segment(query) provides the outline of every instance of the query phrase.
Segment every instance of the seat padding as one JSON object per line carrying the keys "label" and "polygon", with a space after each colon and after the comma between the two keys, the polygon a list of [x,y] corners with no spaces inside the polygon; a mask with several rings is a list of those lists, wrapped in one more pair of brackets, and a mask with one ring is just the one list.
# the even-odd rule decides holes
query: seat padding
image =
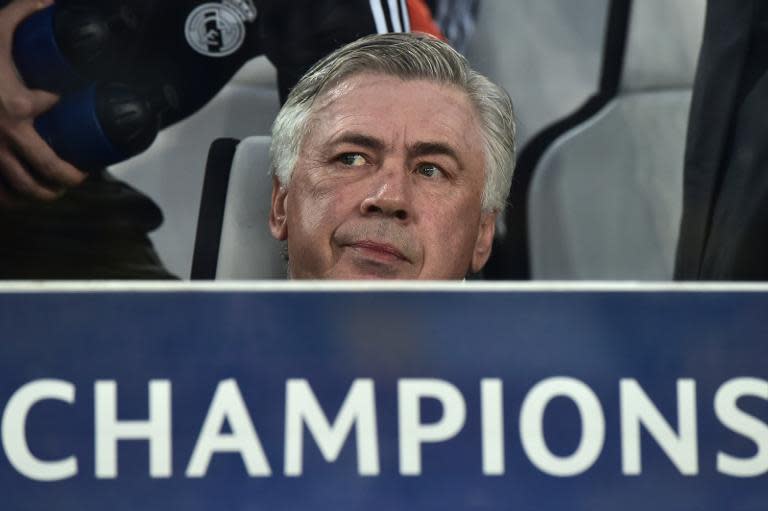
{"label": "seat padding", "polygon": [[223,221],[216,278],[218,280],[245,279],[284,279],[286,274],[286,266],[281,255],[283,244],[272,237],[268,227],[268,218],[271,200],[272,178],[270,174],[269,157],[270,136],[256,136],[244,139],[238,146],[233,162],[230,175]]}
{"label": "seat padding", "polygon": [[681,206],[683,152],[691,92],[682,90],[624,95],[608,104],[596,117],[560,138],[543,156],[532,183],[529,220],[533,277],[539,279],[613,279],[668,280],[672,277]]}

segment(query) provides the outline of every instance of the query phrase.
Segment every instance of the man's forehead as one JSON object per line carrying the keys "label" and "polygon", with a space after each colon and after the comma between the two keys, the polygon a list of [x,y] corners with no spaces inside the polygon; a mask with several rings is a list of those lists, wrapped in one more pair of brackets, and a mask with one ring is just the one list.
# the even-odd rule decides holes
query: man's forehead
{"label": "man's forehead", "polygon": [[328,87],[317,99],[308,119],[313,135],[328,142],[342,132],[350,129],[368,133],[377,132],[384,137],[384,132],[393,129],[398,131],[410,125],[412,136],[440,139],[460,146],[477,142],[474,135],[482,130],[471,130],[472,126],[480,128],[479,116],[467,93],[458,87],[433,80],[418,78],[404,78],[383,73],[373,73],[365,72],[349,76]]}

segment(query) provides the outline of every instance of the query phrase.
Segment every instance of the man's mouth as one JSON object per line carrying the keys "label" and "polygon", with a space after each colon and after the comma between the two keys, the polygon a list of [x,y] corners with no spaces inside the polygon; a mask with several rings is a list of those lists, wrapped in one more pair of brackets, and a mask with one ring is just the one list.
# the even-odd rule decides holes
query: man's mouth
{"label": "man's mouth", "polygon": [[347,244],[348,247],[356,251],[365,257],[383,262],[398,262],[400,261],[409,262],[409,259],[398,249],[394,246],[386,243],[376,242],[368,240],[364,240]]}

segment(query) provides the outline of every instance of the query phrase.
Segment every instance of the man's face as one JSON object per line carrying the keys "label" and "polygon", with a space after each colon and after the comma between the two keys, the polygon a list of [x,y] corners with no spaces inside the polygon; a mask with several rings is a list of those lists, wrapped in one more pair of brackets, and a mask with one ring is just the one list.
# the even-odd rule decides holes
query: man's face
{"label": "man's face", "polygon": [[481,211],[484,182],[484,153],[479,121],[467,95],[455,87],[422,80],[405,80],[380,74],[356,74],[319,97],[310,121],[310,131],[304,141],[289,186],[281,187],[275,180],[269,224],[274,237],[288,242],[289,271],[292,278],[370,279],[462,279],[469,270],[479,271],[488,259],[494,231],[495,213]]}

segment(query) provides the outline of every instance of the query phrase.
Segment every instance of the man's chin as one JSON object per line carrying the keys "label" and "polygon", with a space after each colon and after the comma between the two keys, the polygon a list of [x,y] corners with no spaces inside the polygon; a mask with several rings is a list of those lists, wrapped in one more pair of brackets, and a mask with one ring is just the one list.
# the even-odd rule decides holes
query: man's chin
{"label": "man's chin", "polygon": [[336,268],[328,278],[338,280],[389,280],[416,279],[417,275],[409,274],[397,265],[392,265],[375,262],[369,262],[367,263],[350,265],[340,268]]}
{"label": "man's chin", "polygon": [[326,278],[337,280],[382,280],[415,279],[419,277],[414,265],[409,261],[401,258],[371,250],[347,248],[327,275]]}
{"label": "man's chin", "polygon": [[403,268],[402,265],[385,264],[380,262],[355,261],[354,263],[347,262],[337,264],[327,272],[297,272],[289,267],[288,278],[292,280],[413,280],[419,278],[415,273],[406,271],[410,268]]}

